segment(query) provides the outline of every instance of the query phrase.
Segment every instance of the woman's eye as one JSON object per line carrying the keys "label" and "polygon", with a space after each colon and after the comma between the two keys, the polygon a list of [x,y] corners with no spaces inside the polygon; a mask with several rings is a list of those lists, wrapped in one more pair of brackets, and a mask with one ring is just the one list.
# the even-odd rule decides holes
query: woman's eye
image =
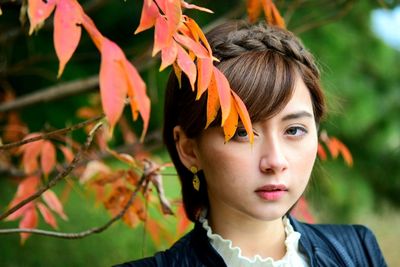
{"label": "woman's eye", "polygon": [[291,127],[286,130],[285,134],[292,136],[302,136],[306,134],[307,132],[307,131],[304,127],[296,126],[295,127]]}
{"label": "woman's eye", "polygon": [[233,137],[234,140],[239,141],[247,141],[249,140],[248,137],[247,131],[242,127],[238,127]]}

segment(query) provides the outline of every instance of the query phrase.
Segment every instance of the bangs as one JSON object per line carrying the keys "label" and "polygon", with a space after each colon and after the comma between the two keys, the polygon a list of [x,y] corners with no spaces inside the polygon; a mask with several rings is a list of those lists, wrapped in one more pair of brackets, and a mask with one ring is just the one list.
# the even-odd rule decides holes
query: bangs
{"label": "bangs", "polygon": [[218,64],[218,68],[225,74],[232,88],[240,97],[245,104],[249,113],[251,120],[255,122],[272,117],[285,107],[289,101],[293,93],[293,89],[297,78],[299,76],[297,64],[278,53],[269,51],[262,51],[258,52],[253,52],[245,53],[239,56],[224,61]]}

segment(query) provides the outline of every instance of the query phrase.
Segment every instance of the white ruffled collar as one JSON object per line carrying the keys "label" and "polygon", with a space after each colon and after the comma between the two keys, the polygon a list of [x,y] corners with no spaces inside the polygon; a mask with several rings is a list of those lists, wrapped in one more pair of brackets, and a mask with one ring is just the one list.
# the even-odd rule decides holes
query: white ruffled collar
{"label": "white ruffled collar", "polygon": [[273,267],[294,266],[298,267],[305,266],[309,266],[304,255],[301,254],[298,249],[298,244],[301,234],[295,231],[290,223],[289,219],[287,217],[283,217],[283,223],[285,227],[286,239],[285,238],[286,254],[279,260],[275,260],[271,257],[263,258],[259,255],[249,258],[242,255],[241,247],[233,246],[232,241],[223,238],[220,235],[212,233],[212,229],[209,225],[204,213],[200,218],[203,228],[207,231],[207,235],[211,244],[224,260],[227,266],[232,267],[240,266],[241,267]]}

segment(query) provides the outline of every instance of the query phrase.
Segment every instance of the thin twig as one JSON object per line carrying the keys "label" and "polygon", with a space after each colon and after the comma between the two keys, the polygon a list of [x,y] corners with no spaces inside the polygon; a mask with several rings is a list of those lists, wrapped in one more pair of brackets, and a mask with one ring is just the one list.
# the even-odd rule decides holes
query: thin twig
{"label": "thin twig", "polygon": [[293,29],[291,30],[297,34],[299,34],[308,31],[312,29],[317,28],[330,23],[337,21],[341,18],[348,14],[351,9],[355,3],[354,0],[349,0],[341,10],[335,14],[332,15],[322,19],[318,21],[313,19],[313,21],[309,23],[303,23],[302,26]]}
{"label": "thin twig", "polygon": [[203,32],[205,32],[205,33],[212,29],[216,26],[223,23],[223,22],[228,21],[228,20],[237,18],[239,16],[244,13],[245,9],[245,4],[244,6],[243,1],[241,1],[235,8],[226,13],[222,16],[203,27],[202,28]]}
{"label": "thin twig", "polygon": [[91,144],[95,133],[104,123],[100,122],[96,124],[89,134],[86,141],[84,145],[81,149],[75,156],[71,163],[62,171],[58,173],[56,177],[49,181],[49,183],[41,188],[39,190],[29,197],[20,202],[2,214],[0,216],[0,220],[2,220],[22,207],[40,196],[46,191],[52,187],[56,184],[62,179],[69,175],[73,169],[74,169],[81,159],[83,154],[87,151]]}
{"label": "thin twig", "polygon": [[[138,142],[130,144],[125,144],[118,147],[113,150],[119,153],[127,153],[133,155],[145,148],[146,152],[151,152],[162,147],[162,140],[160,131],[154,131],[154,132],[147,134],[144,143]],[[8,166],[4,167],[0,166],[0,177],[5,177],[20,178],[25,177],[29,175],[35,175],[40,176],[44,173],[40,170],[38,170],[33,173],[27,173],[23,170]],[[111,157],[112,155],[107,151],[94,151],[94,156],[86,159],[79,162],[78,167],[86,165],[89,161],[94,160],[103,160]],[[64,164],[60,166],[64,168],[68,165]],[[56,173],[51,173],[52,175]]]}
{"label": "thin twig", "polygon": [[286,23],[286,25],[288,25],[290,24],[290,20],[292,17],[297,8],[301,5],[302,1],[298,0],[295,0],[288,6],[286,11],[284,15],[284,20]]}
{"label": "thin twig", "polygon": [[84,127],[94,122],[96,122],[104,118],[104,115],[99,115],[99,116],[92,118],[80,123],[76,124],[72,126],[46,133],[27,139],[7,144],[0,146],[0,150],[4,150],[19,146],[21,146],[28,143],[37,141],[39,140],[48,138],[52,136],[61,134],[79,129]]}

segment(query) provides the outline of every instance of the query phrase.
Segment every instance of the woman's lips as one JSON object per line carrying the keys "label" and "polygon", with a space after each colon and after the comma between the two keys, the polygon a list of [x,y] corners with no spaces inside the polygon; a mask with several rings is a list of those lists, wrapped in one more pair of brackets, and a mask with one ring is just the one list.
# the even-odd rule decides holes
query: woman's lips
{"label": "woman's lips", "polygon": [[286,192],[287,194],[287,188],[285,185],[281,184],[276,185],[270,184],[269,184],[256,189],[255,192],[260,198],[271,201],[277,200],[281,198]]}

